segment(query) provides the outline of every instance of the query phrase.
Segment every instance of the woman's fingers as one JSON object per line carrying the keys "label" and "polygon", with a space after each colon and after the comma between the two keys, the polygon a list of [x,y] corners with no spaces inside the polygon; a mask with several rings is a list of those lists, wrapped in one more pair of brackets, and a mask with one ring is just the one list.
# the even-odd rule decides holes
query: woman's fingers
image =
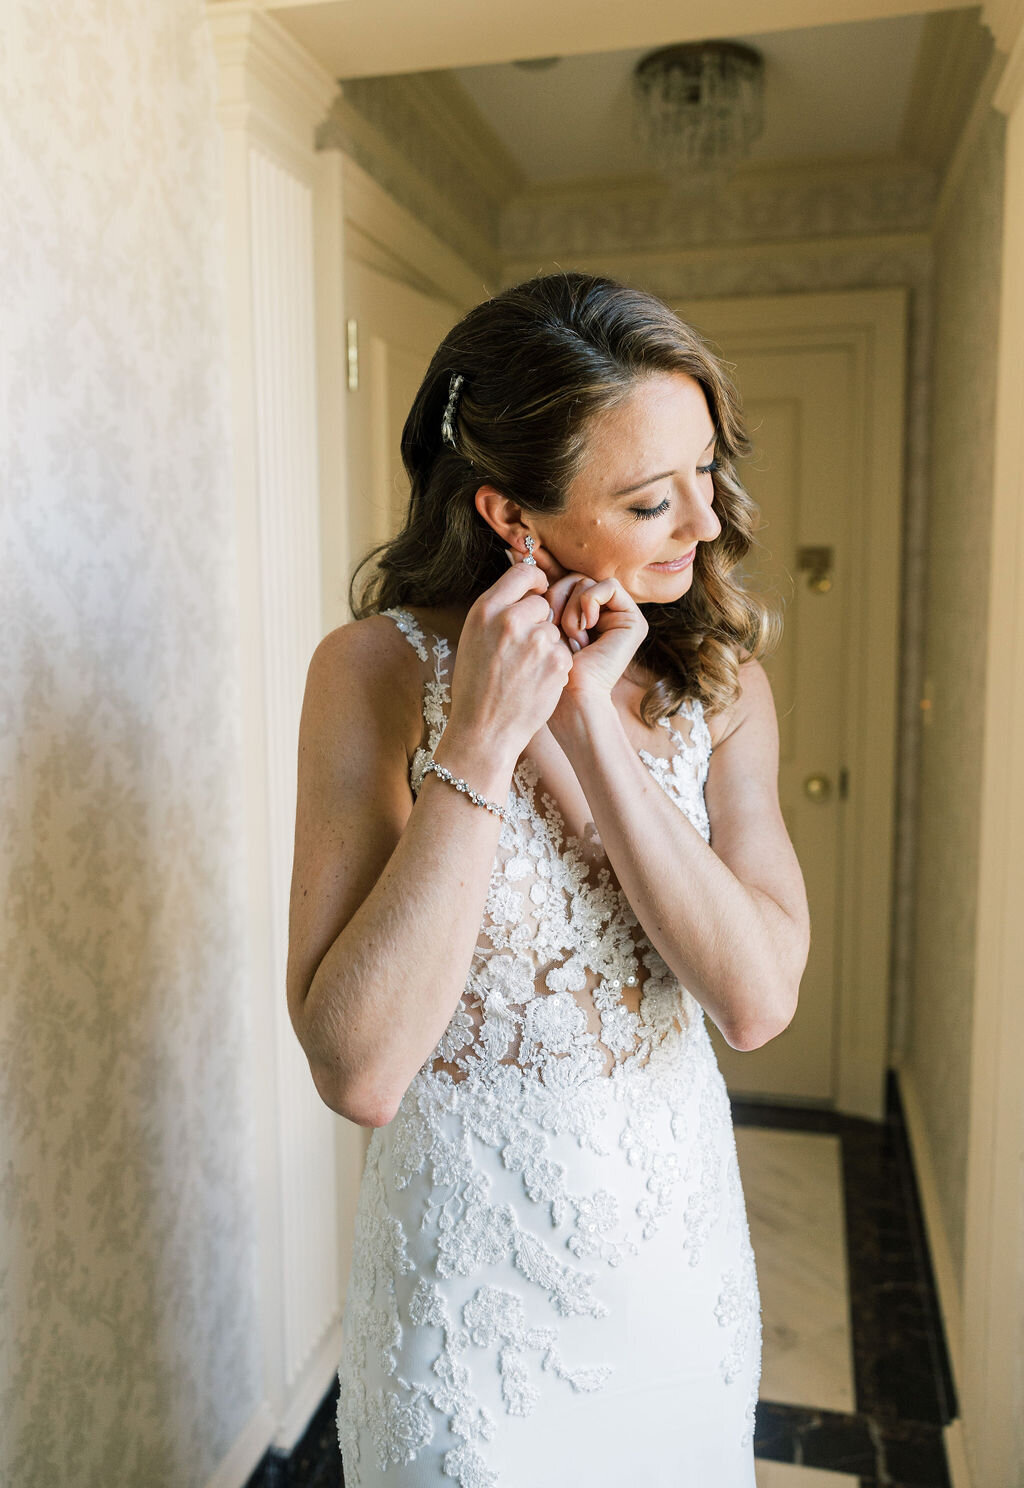
{"label": "woman's fingers", "polygon": [[580,647],[586,646],[590,640],[589,631],[597,625],[600,614],[600,604],[595,601],[608,581],[597,581],[585,576],[579,576],[566,599],[560,622],[567,636],[577,641]]}
{"label": "woman's fingers", "polygon": [[556,623],[560,623],[566,603],[574,587],[584,576],[577,573],[567,573],[553,583],[547,592],[547,596],[553,608]]}
{"label": "woman's fingers", "polygon": [[[619,622],[611,618],[613,614],[623,614],[635,608],[617,581],[611,577],[601,580],[578,576],[566,598],[561,614],[560,625],[574,652],[591,644],[611,626],[617,627]],[[603,623],[602,612],[607,612]]]}
{"label": "woman's fingers", "polygon": [[618,583],[612,578],[597,580],[587,575],[564,570],[546,554],[541,554],[536,565],[524,565],[518,554],[510,549],[510,561],[515,567],[548,580],[548,587],[543,594],[550,607],[552,620],[561,630],[574,652],[588,645],[592,638],[590,633],[599,625],[602,607],[615,599]]}

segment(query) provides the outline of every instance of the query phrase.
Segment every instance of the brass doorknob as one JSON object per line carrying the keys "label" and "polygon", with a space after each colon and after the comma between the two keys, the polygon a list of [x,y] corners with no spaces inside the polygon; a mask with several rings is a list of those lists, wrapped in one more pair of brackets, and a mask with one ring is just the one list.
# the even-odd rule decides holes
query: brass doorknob
{"label": "brass doorknob", "polygon": [[816,774],[807,777],[804,783],[804,788],[806,795],[816,802],[823,802],[830,797],[832,790],[832,783],[826,775]]}

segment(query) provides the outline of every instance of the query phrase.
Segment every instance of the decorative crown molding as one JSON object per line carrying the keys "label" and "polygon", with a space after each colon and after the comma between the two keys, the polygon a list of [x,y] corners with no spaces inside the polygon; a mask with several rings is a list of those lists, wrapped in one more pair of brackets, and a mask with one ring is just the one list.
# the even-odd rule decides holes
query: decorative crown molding
{"label": "decorative crown molding", "polygon": [[502,214],[501,249],[506,259],[546,258],[584,253],[679,252],[711,243],[721,246],[800,240],[844,239],[867,235],[920,233],[929,229],[938,188],[938,172],[917,162],[884,157],[843,162],[818,162],[740,169],[713,186],[672,192],[657,180],[586,182],[558,189],[533,187],[509,203]]}
{"label": "decorative crown molding", "polygon": [[244,127],[257,118],[264,127],[278,134],[285,145],[312,151],[316,127],[324,119],[339,88],[336,81],[273,17],[254,7],[253,0],[207,0],[205,15],[219,74],[218,112],[224,126]]}
{"label": "decorative crown molding", "polygon": [[493,196],[504,200],[522,190],[527,183],[524,173],[500,137],[481,113],[463,85],[449,72],[432,72],[413,75],[399,80],[406,86],[424,117],[430,119],[466,172],[478,182],[485,183]]}
{"label": "decorative crown molding", "polygon": [[497,278],[501,212],[504,204],[522,185],[523,175],[456,80],[437,74],[343,80],[341,91],[317,135],[318,149],[342,149],[442,240],[489,279]]}

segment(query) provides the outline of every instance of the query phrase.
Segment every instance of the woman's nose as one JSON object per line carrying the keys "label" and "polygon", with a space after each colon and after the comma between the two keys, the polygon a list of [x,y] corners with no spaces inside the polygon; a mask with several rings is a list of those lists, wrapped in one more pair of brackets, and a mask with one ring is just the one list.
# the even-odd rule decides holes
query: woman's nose
{"label": "woman's nose", "polygon": [[680,505],[675,536],[681,541],[685,540],[707,542],[714,540],[722,530],[722,523],[714,511],[708,495],[702,491],[698,490],[694,492],[687,492],[683,501]]}

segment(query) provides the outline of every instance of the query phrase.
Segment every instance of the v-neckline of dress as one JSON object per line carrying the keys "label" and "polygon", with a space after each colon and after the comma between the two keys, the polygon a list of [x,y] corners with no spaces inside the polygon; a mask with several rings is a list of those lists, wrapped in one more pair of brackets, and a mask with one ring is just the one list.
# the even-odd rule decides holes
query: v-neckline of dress
{"label": "v-neckline of dress", "polygon": [[[578,853],[587,867],[589,880],[595,888],[606,872],[614,887],[623,892],[616,873],[593,820],[584,823],[582,832],[569,832],[563,806],[546,787],[538,762],[529,756],[522,756],[513,769],[510,796],[517,795],[543,830],[544,840],[553,853],[561,842],[561,853]],[[684,768],[688,768],[688,758],[700,754],[693,700],[687,699],[679,710],[690,720],[691,736],[688,740],[669,717],[659,720],[673,739],[672,753],[665,757],[635,746],[635,751],[650,774],[682,811],[681,803],[668,787],[667,782],[676,772],[677,761]]]}

